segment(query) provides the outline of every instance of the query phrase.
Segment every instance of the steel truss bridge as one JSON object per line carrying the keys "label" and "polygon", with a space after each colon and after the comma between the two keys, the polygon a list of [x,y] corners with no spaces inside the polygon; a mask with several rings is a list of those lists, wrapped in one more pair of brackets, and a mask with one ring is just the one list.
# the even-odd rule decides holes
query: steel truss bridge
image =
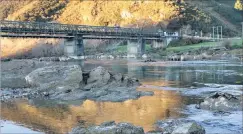
{"label": "steel truss bridge", "polygon": [[164,33],[162,32],[150,32],[142,29],[136,28],[111,27],[99,26],[78,25],[74,25],[55,23],[33,22],[10,21],[0,21],[1,38],[2,37],[12,37],[45,38],[72,38],[80,36],[84,39],[135,39],[142,38],[148,40],[156,40],[166,38],[166,36],[170,36],[171,37],[176,35],[170,34],[164,35]]}

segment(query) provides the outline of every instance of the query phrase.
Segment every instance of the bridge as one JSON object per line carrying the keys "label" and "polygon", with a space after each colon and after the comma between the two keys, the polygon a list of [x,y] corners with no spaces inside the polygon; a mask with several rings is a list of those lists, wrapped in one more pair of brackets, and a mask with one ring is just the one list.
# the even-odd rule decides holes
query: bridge
{"label": "bridge", "polygon": [[0,21],[0,29],[1,37],[16,38],[61,38],[65,39],[65,53],[70,56],[79,56],[84,55],[84,46],[83,39],[112,39],[127,40],[128,47],[128,51],[129,51],[140,56],[145,53],[145,44],[146,40],[151,40],[154,46],[163,46],[168,45],[169,41],[174,38],[178,38],[178,36],[172,33],[158,32],[153,32],[139,28],[132,28],[114,27],[96,26],[78,25],[74,25],[55,23],[33,22],[11,21]]}

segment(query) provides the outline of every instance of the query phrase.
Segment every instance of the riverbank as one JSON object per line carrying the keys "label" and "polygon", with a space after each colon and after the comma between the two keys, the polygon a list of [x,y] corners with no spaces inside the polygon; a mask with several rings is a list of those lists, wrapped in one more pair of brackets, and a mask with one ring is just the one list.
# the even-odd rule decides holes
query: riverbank
{"label": "riverbank", "polygon": [[[179,43],[178,47],[173,45],[173,41],[167,48],[152,48],[151,45],[146,44],[145,51],[145,55],[141,57],[143,58],[162,59],[166,61],[190,61],[195,60],[193,61],[202,60],[230,60],[241,61],[243,57],[243,42],[239,39],[226,40],[217,42],[204,42],[196,44],[187,45],[183,44],[181,47]],[[96,55],[97,58],[112,58],[110,59],[117,58],[126,58],[128,57],[133,58],[137,56],[135,55],[128,55],[127,52],[127,47],[126,45],[122,45],[112,49],[113,50],[106,50],[100,51],[104,53],[101,53]],[[105,53],[107,54],[102,54]]]}

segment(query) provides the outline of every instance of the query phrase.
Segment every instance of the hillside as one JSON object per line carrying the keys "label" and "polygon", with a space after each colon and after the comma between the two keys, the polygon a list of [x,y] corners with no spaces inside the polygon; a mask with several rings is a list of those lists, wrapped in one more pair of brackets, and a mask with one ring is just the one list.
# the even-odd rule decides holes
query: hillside
{"label": "hillside", "polygon": [[[176,27],[177,29],[183,25],[190,24],[193,30],[199,31],[203,30],[204,33],[211,31],[211,26],[218,25],[223,25],[225,30],[228,31],[226,35],[233,35],[238,34],[241,20],[242,20],[240,13],[233,8],[236,0],[184,0],[180,5],[174,0],[146,1],[110,1],[88,0],[61,0],[63,1],[55,0],[50,1],[34,0],[17,1],[15,0],[0,0],[0,19],[30,21],[56,21],[62,23],[73,24],[77,24],[109,26],[119,25],[122,26],[139,26],[141,27],[146,25],[151,26],[165,27],[166,29],[169,24],[169,29]],[[177,24],[180,18],[180,22],[179,27]]]}
{"label": "hillside", "polygon": [[[166,0],[152,1],[148,0],[140,1],[123,1],[83,0],[54,0],[50,1],[44,0],[0,0],[0,20],[10,20],[33,21],[37,21],[48,22],[53,21],[61,23],[72,24],[97,25],[100,26],[112,26],[117,25],[129,27],[144,27],[150,30],[156,30],[159,28],[169,30],[179,30],[183,33],[194,35],[198,34],[202,31],[204,36],[209,36],[212,32],[212,26],[223,26],[223,35],[226,37],[239,36],[241,31],[241,27],[240,23],[242,19],[240,12],[234,9],[235,0],[184,0],[180,5],[174,0]],[[25,41],[28,47],[23,46],[19,47],[6,39],[1,42],[1,53],[7,56],[11,51],[11,55],[19,50],[15,48],[21,48],[24,50],[29,49],[29,45],[33,47],[37,44],[42,44],[38,40],[29,42]]]}

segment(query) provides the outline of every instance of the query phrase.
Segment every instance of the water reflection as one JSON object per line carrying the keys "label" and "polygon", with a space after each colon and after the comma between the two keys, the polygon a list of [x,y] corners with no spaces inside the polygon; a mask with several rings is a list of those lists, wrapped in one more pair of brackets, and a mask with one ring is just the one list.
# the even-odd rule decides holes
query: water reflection
{"label": "water reflection", "polygon": [[175,81],[173,86],[182,87],[189,86],[195,82],[207,83],[230,84],[243,84],[243,75],[242,64],[238,63],[234,63],[219,61],[209,62],[211,61],[197,62],[164,62],[146,63],[134,60],[119,60],[111,61],[87,61],[85,64],[84,69],[97,67],[98,66],[104,66],[114,72],[117,72],[129,75],[129,76],[133,76],[141,80],[146,81],[154,80]]}
{"label": "water reflection", "polygon": [[[32,104],[35,103],[35,105],[31,105],[27,100],[21,100],[10,103],[2,103],[2,118],[7,120],[11,120],[35,129],[50,133],[50,132],[61,133],[65,133],[71,130],[72,126],[73,128],[80,119],[86,121],[86,124],[99,124],[105,121],[114,120],[117,122],[128,122],[144,127],[145,131],[151,130],[153,129],[153,125],[157,120],[171,118],[177,118],[182,115],[174,108],[179,108],[183,106],[181,102],[182,102],[182,98],[176,93],[171,91],[157,91],[154,89],[145,89],[148,90],[152,90],[155,92],[155,96],[149,96],[143,97],[137,100],[128,100],[124,102],[120,103],[108,102],[96,102],[87,100],[82,104],[78,106],[72,105],[50,105],[40,104],[40,102],[32,102]],[[141,88],[140,90],[145,90]]]}

